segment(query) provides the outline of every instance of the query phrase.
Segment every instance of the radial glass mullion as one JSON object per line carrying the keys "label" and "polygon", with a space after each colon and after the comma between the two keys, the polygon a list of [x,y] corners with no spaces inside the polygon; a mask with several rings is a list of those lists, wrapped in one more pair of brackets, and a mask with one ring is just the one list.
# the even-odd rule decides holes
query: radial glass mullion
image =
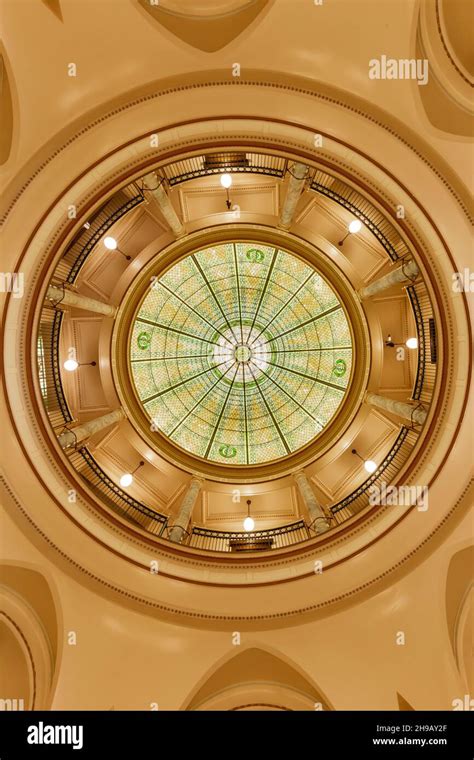
{"label": "radial glass mullion", "polygon": [[230,242],[196,251],[177,262],[156,280],[143,302],[130,335],[130,366],[135,387],[145,411],[161,433],[190,454],[216,462],[243,467],[272,461],[287,456],[313,441],[336,414],[344,398],[351,375],[353,359],[351,334],[347,319],[334,291],[309,264],[288,252],[258,243]]}

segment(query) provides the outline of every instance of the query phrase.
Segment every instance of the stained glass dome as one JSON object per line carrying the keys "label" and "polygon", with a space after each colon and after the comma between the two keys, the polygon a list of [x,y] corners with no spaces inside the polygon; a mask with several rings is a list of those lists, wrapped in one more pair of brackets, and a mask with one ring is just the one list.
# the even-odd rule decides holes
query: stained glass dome
{"label": "stained glass dome", "polygon": [[131,374],[137,395],[149,419],[152,431],[158,431],[188,453],[212,462],[244,466],[267,463],[294,453],[314,440],[335,416],[345,396],[351,375],[352,357],[351,333],[345,312],[335,292],[311,265],[289,252],[260,244],[238,242],[222,244],[187,255],[154,280],[135,317],[129,345]]}

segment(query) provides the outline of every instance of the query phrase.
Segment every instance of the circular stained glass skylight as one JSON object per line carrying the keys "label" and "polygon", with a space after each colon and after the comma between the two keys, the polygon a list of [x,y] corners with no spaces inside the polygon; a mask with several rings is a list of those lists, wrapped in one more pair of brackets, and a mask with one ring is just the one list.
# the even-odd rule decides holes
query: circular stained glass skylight
{"label": "circular stained glass skylight", "polygon": [[152,431],[158,431],[188,453],[212,462],[244,466],[267,463],[292,454],[312,442],[331,421],[342,404],[351,375],[352,355],[351,333],[344,310],[335,292],[314,268],[294,255],[283,250],[259,244],[238,242],[222,244],[193,253],[180,260],[155,280],[137,313],[131,334],[130,351],[131,372],[136,392],[149,419]]}

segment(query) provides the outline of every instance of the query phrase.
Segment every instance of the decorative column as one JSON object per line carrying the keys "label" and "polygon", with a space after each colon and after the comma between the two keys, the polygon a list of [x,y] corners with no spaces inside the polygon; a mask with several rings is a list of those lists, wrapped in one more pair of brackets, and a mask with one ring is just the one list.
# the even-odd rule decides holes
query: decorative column
{"label": "decorative column", "polygon": [[159,206],[160,210],[168,225],[176,237],[183,237],[186,233],[185,228],[175,211],[165,190],[163,181],[159,179],[155,173],[150,173],[144,179],[144,188],[145,192],[150,192],[157,202]]}
{"label": "decorative column", "polygon": [[366,403],[370,405],[392,413],[408,421],[423,425],[426,420],[427,412],[424,408],[415,404],[393,400],[373,393],[367,392],[365,398]]}
{"label": "decorative column", "polygon": [[329,528],[328,520],[321,506],[318,502],[308,479],[303,471],[294,472],[294,478],[309,514],[311,523],[316,533],[319,534],[326,532]]}
{"label": "decorative column", "polygon": [[108,427],[125,419],[125,415],[121,407],[109,413],[97,418],[88,421],[88,422],[81,424],[70,430],[66,430],[58,436],[58,442],[63,449],[67,449],[74,446],[78,443],[82,441],[103,429]]}
{"label": "decorative column", "polygon": [[367,298],[385,290],[398,283],[407,283],[415,280],[419,273],[419,268],[415,262],[411,260],[392,270],[392,271],[373,282],[359,291],[358,292],[361,299]]}
{"label": "decorative column", "polygon": [[192,477],[187,491],[180,506],[178,514],[175,519],[169,534],[169,539],[179,544],[182,540],[188,527],[197,498],[203,483],[202,479],[196,477]]}
{"label": "decorative column", "polygon": [[116,307],[112,305],[84,296],[69,290],[50,285],[47,290],[46,295],[46,299],[54,302],[55,305],[76,307],[82,309],[107,316],[114,317],[117,311]]}
{"label": "decorative column", "polygon": [[295,163],[291,169],[290,179],[288,185],[285,200],[280,214],[278,227],[288,230],[291,225],[298,201],[304,189],[305,183],[308,173],[308,167],[301,163]]}

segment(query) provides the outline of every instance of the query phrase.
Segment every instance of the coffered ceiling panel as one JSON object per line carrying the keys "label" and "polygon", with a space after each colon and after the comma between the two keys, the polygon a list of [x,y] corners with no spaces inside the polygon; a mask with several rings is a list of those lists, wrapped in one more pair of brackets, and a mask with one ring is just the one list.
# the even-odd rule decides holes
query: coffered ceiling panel
{"label": "coffered ceiling panel", "polygon": [[[76,415],[104,412],[109,408],[99,377],[99,366],[82,366],[75,372],[63,372],[64,383],[70,396],[72,409]],[[97,350],[98,340],[102,322],[102,318],[93,316],[79,317],[74,317],[67,318],[63,338],[64,356],[72,347],[76,352],[76,360],[80,363],[86,363],[98,360]]]}
{"label": "coffered ceiling panel", "polygon": [[[339,242],[347,234],[347,226],[353,216],[332,201],[322,196],[315,196],[311,203],[304,206],[298,220],[301,224],[309,227],[337,247]],[[369,230],[363,229],[356,235],[349,235],[340,249],[352,266],[355,273],[364,281],[372,279],[387,263],[387,256],[386,252]]]}
{"label": "coffered ceiling panel", "polygon": [[152,508],[167,511],[170,505],[183,490],[183,479],[178,472],[171,475],[163,471],[156,462],[152,465],[133,447],[128,439],[116,430],[98,450],[96,449],[95,456],[100,465],[108,472],[114,481],[118,484],[121,476],[126,472],[130,472],[138,466],[141,460],[146,464],[139,468],[134,476],[133,495]]}
{"label": "coffered ceiling panel", "polygon": [[369,476],[360,458],[350,452],[354,447],[363,459],[372,459],[380,464],[396,438],[399,430],[399,426],[387,419],[376,410],[370,410],[364,426],[357,436],[337,458],[320,467],[312,478],[315,488],[332,501],[336,501],[347,494],[349,486],[352,491]]}
{"label": "coffered ceiling panel", "polygon": [[[94,255],[89,257],[82,269],[78,281],[78,285],[84,293],[101,300],[108,300],[125,268],[127,262],[123,255],[117,250],[109,250],[105,247],[102,239],[95,247]],[[107,231],[107,235],[114,237],[120,250],[126,255],[134,257],[163,231],[164,227],[159,224],[147,211],[147,206],[141,206],[129,213]]]}
{"label": "coffered ceiling panel", "polygon": [[[251,515],[258,523],[257,529],[262,529],[298,519],[298,506],[295,488],[288,486],[284,488],[264,490],[251,496]],[[203,520],[209,528],[214,524],[216,528],[225,529],[224,524],[229,526],[228,529],[240,530],[242,521],[247,514],[247,498],[244,494],[240,494],[240,502],[236,502],[235,492],[230,491],[226,494],[206,489],[203,499]]]}
{"label": "coffered ceiling panel", "polygon": [[[232,208],[237,205],[242,212],[266,215],[278,215],[278,196],[277,185],[275,181],[263,181],[257,177],[253,180],[245,181],[241,178],[237,178],[229,192]],[[181,204],[185,221],[202,218],[208,215],[227,212],[226,201],[226,191],[213,179],[202,182],[189,182],[180,188]]]}
{"label": "coffered ceiling panel", "polygon": [[[380,383],[380,392],[386,392],[389,396],[395,396],[397,391],[406,397],[410,396],[414,380],[414,371],[416,371],[416,353],[403,345],[392,348],[384,347],[384,360]],[[378,308],[382,337],[384,342],[390,333],[393,342],[404,344],[408,337],[417,336],[408,300],[403,292],[398,291],[395,295],[374,299],[374,303]]]}

